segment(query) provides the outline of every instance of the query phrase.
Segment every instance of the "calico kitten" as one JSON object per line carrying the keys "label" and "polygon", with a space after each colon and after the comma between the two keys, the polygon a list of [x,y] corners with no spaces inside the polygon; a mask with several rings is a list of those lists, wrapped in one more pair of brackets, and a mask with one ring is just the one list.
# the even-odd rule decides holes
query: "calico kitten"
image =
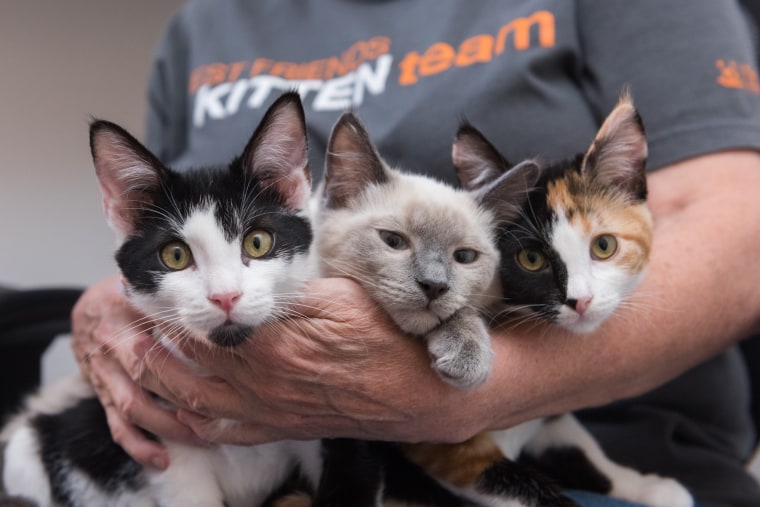
{"label": "calico kitten", "polygon": [[403,331],[426,340],[434,369],[444,381],[463,388],[473,387],[483,382],[489,375],[493,356],[488,330],[479,311],[489,304],[499,257],[493,242],[491,214],[480,207],[471,195],[426,177],[404,173],[390,167],[382,160],[356,116],[350,112],[344,114],[335,125],[328,146],[325,177],[318,201],[315,244],[317,249],[321,275],[350,277],[360,283],[372,298],[385,309]]}
{"label": "calico kitten", "polygon": [[[625,93],[601,127],[588,150],[572,160],[549,164],[530,160],[512,167],[481,133],[466,123],[460,128],[453,146],[453,160],[463,187],[478,194],[482,204],[493,211],[498,224],[498,246],[501,253],[500,275],[503,300],[496,305],[501,317],[549,322],[575,333],[588,333],[598,328],[617,309],[643,277],[652,243],[652,220],[646,204],[647,189],[645,168],[647,147],[642,123],[629,95]],[[466,445],[473,446],[476,440],[483,451],[472,451],[476,456],[495,452],[494,445],[502,455],[471,477],[471,487],[487,495],[516,495],[527,505],[572,505],[564,500],[538,498],[553,488],[547,485],[530,494],[515,494],[513,461],[520,456],[548,471],[565,487],[590,490],[655,507],[692,507],[692,496],[676,481],[654,475],[644,475],[610,461],[593,438],[570,413],[527,422],[511,429],[478,436]],[[407,454],[429,471],[440,463],[442,447],[413,446]],[[505,199],[493,189],[503,187],[503,179],[519,186],[527,197],[516,209],[514,199]],[[460,464],[454,458],[444,468],[443,479]]]}
{"label": "calico kitten", "polygon": [[[629,97],[625,94],[602,126],[589,150],[573,160],[545,165],[531,159],[513,168],[473,126],[465,124],[459,130],[453,148],[454,163],[461,183],[469,190],[484,193],[508,173],[534,166],[542,175],[526,189],[529,197],[515,220],[513,208],[508,209],[508,219],[500,219],[498,244],[502,257],[500,272],[503,293],[502,310],[512,317],[521,316],[555,324],[575,333],[591,333],[616,310],[643,278],[652,243],[652,220],[646,204],[647,191],[645,173],[647,148],[642,124]],[[498,214],[502,213],[499,201],[485,198],[484,204]]]}
{"label": "calico kitten", "polygon": [[[286,305],[294,300],[304,281],[312,276],[308,255],[313,234],[305,212],[310,190],[304,115],[298,95],[290,92],[273,103],[243,151],[227,168],[199,169],[183,174],[170,170],[128,133],[113,123],[95,120],[90,129],[92,156],[103,195],[105,215],[121,241],[116,256],[129,300],[155,324],[154,334],[168,345],[179,339],[197,340],[213,353],[241,344],[257,326],[287,315]],[[177,506],[228,507],[259,505],[298,467],[314,487],[322,470],[320,442],[281,442],[251,447],[220,446],[206,450],[165,441],[172,463],[166,471],[143,468],[112,441],[104,412],[90,386],[77,376],[60,384],[43,388],[23,413],[6,427],[1,437],[5,445],[2,483],[8,493],[33,500],[41,507],[54,506],[91,507]],[[129,339],[129,328],[117,339]]]}

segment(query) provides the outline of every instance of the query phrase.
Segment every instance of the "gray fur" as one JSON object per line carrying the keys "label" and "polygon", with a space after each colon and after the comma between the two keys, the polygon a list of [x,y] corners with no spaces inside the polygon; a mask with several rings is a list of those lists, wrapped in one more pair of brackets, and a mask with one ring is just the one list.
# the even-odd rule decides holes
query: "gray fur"
{"label": "gray fur", "polygon": [[[360,122],[352,113],[346,113],[335,126],[329,145],[325,177],[317,219],[316,243],[322,276],[347,276],[359,282],[376,302],[387,311],[401,330],[426,340],[434,369],[442,379],[458,387],[469,388],[482,383],[490,373],[493,354],[489,334],[480,314],[495,292],[495,278],[499,257],[494,245],[492,215],[480,208],[472,195],[425,177],[403,173],[389,167],[379,157]],[[383,241],[383,230],[397,234],[405,240],[407,248],[394,249]],[[475,261],[466,263],[457,261],[457,251],[475,251]]]}

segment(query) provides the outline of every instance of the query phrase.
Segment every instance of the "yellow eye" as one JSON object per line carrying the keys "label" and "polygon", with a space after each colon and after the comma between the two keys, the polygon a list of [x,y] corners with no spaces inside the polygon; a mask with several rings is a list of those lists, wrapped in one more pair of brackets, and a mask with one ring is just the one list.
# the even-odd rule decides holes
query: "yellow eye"
{"label": "yellow eye", "polygon": [[264,256],[270,252],[274,243],[272,234],[264,230],[257,229],[252,231],[246,235],[243,242],[243,246],[246,254],[254,258],[259,258]]}
{"label": "yellow eye", "polygon": [[591,246],[591,257],[597,260],[606,260],[613,256],[617,250],[617,240],[613,235],[607,234],[603,234],[594,239]]}
{"label": "yellow eye", "polygon": [[160,257],[165,266],[170,269],[177,271],[185,269],[191,264],[192,256],[190,248],[184,243],[178,241],[174,241],[164,246],[161,250]]}
{"label": "yellow eye", "polygon": [[526,248],[520,251],[517,255],[517,260],[522,267],[528,271],[534,272],[539,270],[545,266],[546,262],[544,254],[536,250]]}

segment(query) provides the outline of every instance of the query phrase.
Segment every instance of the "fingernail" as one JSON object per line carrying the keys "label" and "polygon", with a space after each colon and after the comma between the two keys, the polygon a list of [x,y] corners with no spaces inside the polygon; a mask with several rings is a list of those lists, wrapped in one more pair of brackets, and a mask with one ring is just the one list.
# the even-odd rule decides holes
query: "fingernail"
{"label": "fingernail", "polygon": [[159,457],[154,457],[151,461],[153,467],[158,469],[160,470],[164,470],[169,467],[168,466],[167,460],[163,458]]}
{"label": "fingernail", "polygon": [[205,448],[209,448],[213,446],[213,444],[196,436],[193,440],[197,446]]}

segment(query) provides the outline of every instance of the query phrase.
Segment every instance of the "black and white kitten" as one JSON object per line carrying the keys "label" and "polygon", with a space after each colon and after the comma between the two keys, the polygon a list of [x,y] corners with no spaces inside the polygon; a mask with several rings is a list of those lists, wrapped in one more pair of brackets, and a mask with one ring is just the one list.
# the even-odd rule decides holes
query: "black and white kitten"
{"label": "black and white kitten", "polygon": [[[92,156],[103,196],[105,213],[120,242],[116,257],[130,302],[154,323],[154,334],[171,347],[172,340],[191,339],[209,346],[209,352],[243,343],[257,326],[287,315],[287,305],[295,299],[303,283],[312,276],[308,256],[313,235],[305,212],[310,192],[310,184],[304,115],[299,96],[288,92],[271,106],[240,156],[225,168],[204,168],[182,173],[169,169],[120,126],[96,120],[90,130]],[[314,488],[322,471],[320,442],[280,442],[250,447],[222,446],[206,449],[165,441],[172,463],[165,472],[141,467],[111,439],[104,412],[90,386],[78,376],[42,389],[28,404],[26,410],[7,425],[2,434],[4,466],[2,481],[6,493],[34,501],[39,507],[241,507],[261,504],[298,468]],[[118,339],[128,339],[132,329],[126,329]]]}

